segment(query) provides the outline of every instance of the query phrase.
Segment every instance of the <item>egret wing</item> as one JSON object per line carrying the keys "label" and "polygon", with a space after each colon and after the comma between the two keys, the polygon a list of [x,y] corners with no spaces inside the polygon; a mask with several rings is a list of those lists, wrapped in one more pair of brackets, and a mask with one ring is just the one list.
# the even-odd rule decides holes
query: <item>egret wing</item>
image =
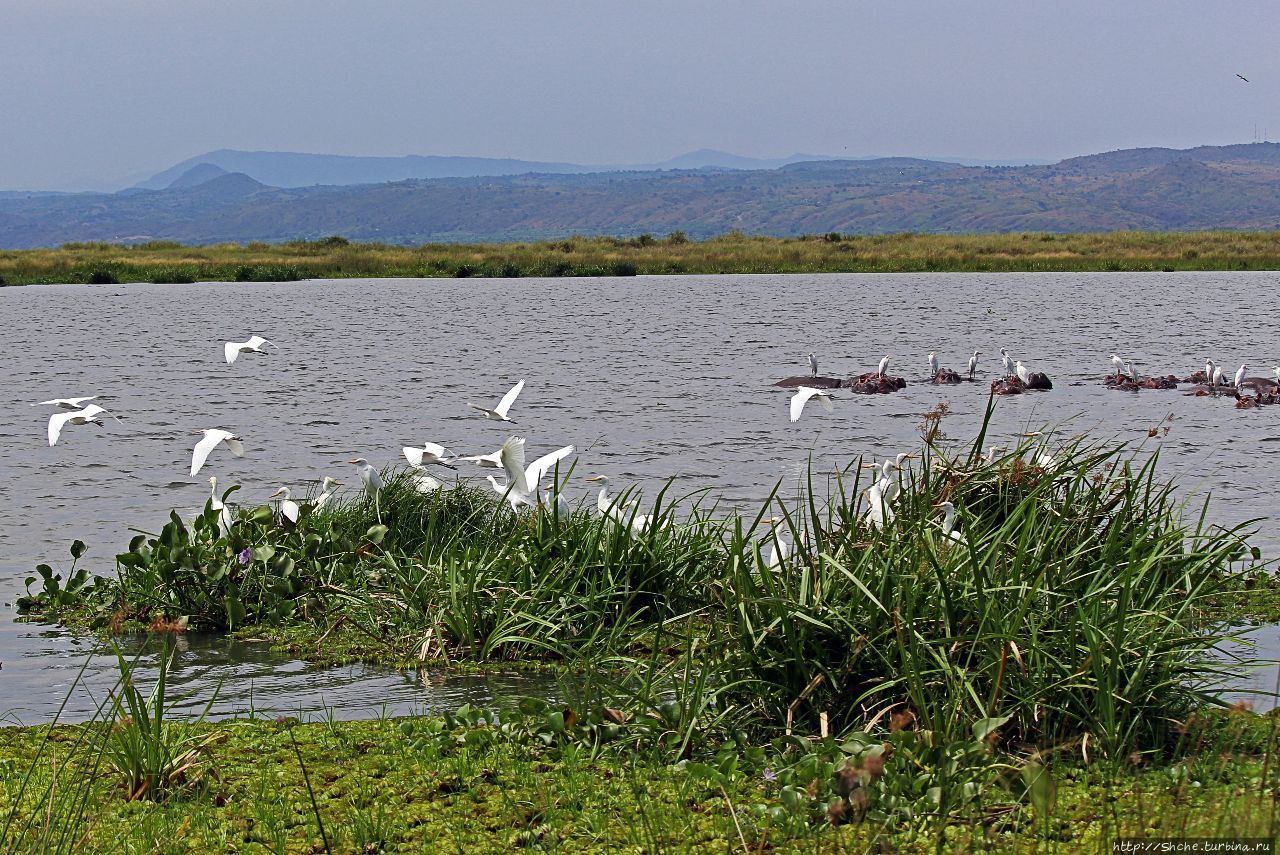
{"label": "egret wing", "polygon": [[53,447],[58,440],[62,429],[69,420],[75,417],[79,413],[73,412],[67,412],[63,413],[58,413],[51,416],[48,423],[48,444]]}
{"label": "egret wing", "polygon": [[500,401],[494,411],[500,416],[505,418],[510,408],[524,387],[525,381],[521,380],[506,393]]}
{"label": "egret wing", "polygon": [[224,345],[224,353],[225,359],[228,364],[233,364],[239,356],[241,343],[233,342],[226,342]]}
{"label": "egret wing", "polygon": [[194,477],[204,465],[209,455],[219,442],[222,442],[226,435],[225,431],[212,429],[204,431],[204,436],[198,441],[193,450],[192,462],[190,471],[190,475]]}
{"label": "egret wing", "polygon": [[424,453],[424,449],[415,447],[402,447],[402,451],[404,456],[411,466],[416,467],[421,467]]}
{"label": "egret wing", "polygon": [[431,442],[425,442],[422,447],[424,452],[438,458],[442,458],[448,455],[448,450],[443,446],[439,444]]}
{"label": "egret wing", "polygon": [[[790,406],[790,421],[794,423],[799,419],[805,405],[809,399],[816,395],[820,395],[821,391],[815,388],[800,386],[796,393],[791,399]],[[828,402],[827,406],[829,409],[830,405]]]}
{"label": "egret wing", "polygon": [[547,472],[553,468],[558,462],[574,452],[575,448],[572,444],[542,456],[529,465],[525,471],[526,484],[532,489],[536,489]]}
{"label": "egret wing", "polygon": [[506,440],[499,452],[499,459],[508,479],[508,483],[511,489],[523,494],[529,492],[529,486],[526,480],[525,471],[525,455],[524,451],[525,439],[513,436]]}
{"label": "egret wing", "polygon": [[242,458],[245,453],[244,447],[242,442],[238,437],[228,436],[225,439],[226,444],[232,455],[238,458]]}

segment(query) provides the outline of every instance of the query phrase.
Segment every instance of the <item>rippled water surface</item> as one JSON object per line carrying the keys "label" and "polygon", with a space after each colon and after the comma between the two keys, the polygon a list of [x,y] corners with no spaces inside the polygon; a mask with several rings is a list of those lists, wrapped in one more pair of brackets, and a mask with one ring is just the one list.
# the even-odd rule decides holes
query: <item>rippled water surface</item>
{"label": "rippled water surface", "polygon": [[[897,395],[838,399],[831,415],[812,405],[798,424],[788,423],[787,391],[770,386],[777,378],[806,373],[804,354],[816,351],[824,374],[870,371],[885,352],[893,355],[890,372],[923,381],[930,349],[959,371],[974,348],[984,351],[981,374],[995,376],[1001,346],[1054,379],[1054,391],[1000,400],[995,433],[1006,438],[1039,427],[1159,445],[1162,469],[1190,496],[1214,493],[1213,518],[1228,523],[1275,515],[1280,407],[1237,412],[1227,400],[1194,399],[1175,392],[1119,393],[1098,386],[1113,350],[1136,360],[1143,373],[1189,374],[1211,356],[1233,372],[1242,361],[1266,376],[1280,360],[1277,325],[1240,308],[1273,305],[1279,277],[1274,273],[764,275],[760,276],[533,280],[353,280],[275,284],[248,283],[0,288],[4,334],[0,351],[0,637],[0,707],[30,721],[53,713],[88,644],[48,628],[15,623],[12,604],[35,563],[65,564],[71,539],[89,543],[88,567],[107,573],[135,527],[156,531],[171,507],[194,513],[208,495],[208,475],[243,485],[242,501],[262,501],[281,484],[305,488],[327,473],[355,482],[348,459],[361,454],[380,466],[397,461],[400,446],[432,440],[464,453],[493,451],[513,428],[476,417],[465,403],[492,405],[517,378],[528,382],[512,413],[532,455],[571,442],[581,450],[577,474],[604,473],[625,484],[677,476],[687,488],[709,487],[729,504],[751,506],[780,480],[793,487],[810,459],[822,470],[860,455],[883,455],[915,446],[921,413],[944,401],[952,411],[943,428],[955,438],[970,438],[986,403],[985,383],[938,388],[914,382]],[[335,708],[343,716],[433,704],[440,685],[375,669],[318,669],[219,641],[192,639],[178,661],[183,681],[201,691],[220,680],[227,712],[261,709]],[[44,439],[48,410],[27,405],[45,398],[97,394],[124,422],[69,427],[53,449]],[[239,460],[217,450],[199,477],[187,476],[196,429],[224,427],[243,436],[248,454]],[[230,367],[222,359],[222,342],[256,332],[281,344],[277,355],[248,355]],[[454,684],[458,698],[503,690]],[[1260,541],[1265,550],[1278,543],[1267,522]],[[1147,440],[1147,429],[1162,426],[1169,435]]]}

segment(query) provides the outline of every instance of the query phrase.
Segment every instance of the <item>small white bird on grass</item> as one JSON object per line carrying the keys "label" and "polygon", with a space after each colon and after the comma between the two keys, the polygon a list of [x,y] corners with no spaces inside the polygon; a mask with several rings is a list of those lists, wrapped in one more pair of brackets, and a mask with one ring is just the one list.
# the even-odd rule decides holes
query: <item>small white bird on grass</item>
{"label": "small white bird on grass", "polygon": [[286,486],[281,486],[270,498],[280,497],[279,512],[282,519],[286,520],[292,525],[296,525],[300,515],[300,507],[296,501],[292,501],[290,488]]}
{"label": "small white bird on grass", "polygon": [[62,429],[67,425],[80,425],[92,423],[100,427],[102,426],[101,415],[110,415],[103,407],[91,403],[83,409],[74,411],[56,413],[50,417],[47,427],[48,444],[53,447],[60,437]]}
{"label": "small white bird on grass", "polygon": [[190,476],[194,477],[200,471],[210,454],[219,443],[225,442],[228,449],[232,455],[238,458],[243,457],[245,453],[241,438],[229,431],[221,429],[204,429],[199,431],[203,436],[194,447],[190,472]]}
{"label": "small white bird on grass", "polygon": [[624,503],[608,496],[607,492],[609,480],[605,475],[599,475],[586,478],[588,482],[600,483],[601,487],[597,497],[597,508],[601,515],[619,525],[629,525],[632,533],[643,533],[649,529],[653,521],[649,515],[635,514],[631,509],[635,507],[638,501],[634,500]]}
{"label": "small white bird on grass", "polygon": [[488,419],[510,422],[514,421],[507,416],[512,405],[525,385],[525,381],[521,380],[506,393],[495,408],[491,410],[468,402],[469,407],[479,411]]}
{"label": "small white bird on grass", "polygon": [[381,524],[380,509],[380,494],[385,485],[380,473],[365,458],[361,457],[348,461],[356,466],[357,473],[364,487],[366,495],[374,502],[376,515],[379,524]]}
{"label": "small white bird on grass", "polygon": [[963,544],[965,541],[964,536],[959,532],[955,530],[956,508],[950,501],[944,501],[937,504],[936,507],[944,511],[944,515],[941,524],[942,535],[949,541],[954,544]]}
{"label": "small white bird on grass", "polygon": [[81,396],[83,397],[63,398],[53,399],[30,404],[30,406],[42,406],[51,405],[56,406],[62,409],[73,410],[78,410],[84,407],[86,403],[97,399],[97,396]]}
{"label": "small white bird on grass", "polygon": [[242,352],[264,352],[260,349],[265,345],[269,345],[274,348],[279,349],[276,344],[260,336],[255,335],[243,342],[224,342],[224,356],[227,364],[234,364]]}
{"label": "small white bird on grass", "polygon": [[313,502],[313,508],[318,509],[323,507],[330,501],[337,491],[337,487],[341,486],[341,482],[330,476],[325,476],[323,479],[320,493]]}
{"label": "small white bird on grass", "polygon": [[978,363],[978,358],[981,354],[981,351],[975,351],[968,361],[968,378],[973,381]]}
{"label": "small white bird on grass", "polygon": [[833,412],[833,406],[831,402],[831,395],[825,390],[804,386],[800,386],[790,400],[790,421],[794,423],[799,420],[805,405],[811,398],[817,398],[819,402],[828,413]]}
{"label": "small white bird on grass", "polygon": [[233,516],[230,510],[225,504],[217,492],[217,480],[216,476],[211,476],[209,480],[211,489],[210,497],[209,501],[211,509],[218,512],[219,528],[224,535],[228,533],[234,522]]}
{"label": "small white bird on grass", "polygon": [[420,447],[402,447],[402,453],[411,466],[415,468],[422,468],[428,465],[440,465],[450,468],[456,468],[451,462],[454,458],[444,446],[431,442],[426,442]]}

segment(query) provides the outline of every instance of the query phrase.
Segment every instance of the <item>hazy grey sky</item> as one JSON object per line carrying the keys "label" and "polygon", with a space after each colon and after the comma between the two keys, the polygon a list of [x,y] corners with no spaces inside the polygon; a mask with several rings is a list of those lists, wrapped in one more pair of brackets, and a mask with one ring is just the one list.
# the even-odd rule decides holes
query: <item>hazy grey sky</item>
{"label": "hazy grey sky", "polygon": [[0,188],[64,188],[151,174],[184,158],[218,148],[369,154],[457,154],[600,163],[655,161],[704,146],[768,158],[793,153],[1055,158],[1141,145],[1184,146],[1252,141],[1255,123],[1280,138],[1280,4],[1102,0],[1071,2],[853,2],[695,2],[584,0],[475,0],[451,2],[288,0],[81,0],[0,0]]}

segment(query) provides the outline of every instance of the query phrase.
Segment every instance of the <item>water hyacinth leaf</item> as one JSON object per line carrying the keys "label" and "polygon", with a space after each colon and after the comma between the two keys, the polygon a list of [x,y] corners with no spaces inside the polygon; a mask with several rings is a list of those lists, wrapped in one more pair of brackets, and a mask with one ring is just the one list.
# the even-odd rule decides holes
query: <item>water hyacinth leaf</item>
{"label": "water hyacinth leaf", "polygon": [[1056,796],[1056,783],[1046,768],[1034,760],[1029,762],[1022,768],[1021,776],[1030,800],[1042,817],[1047,817],[1051,812]]}
{"label": "water hyacinth leaf", "polygon": [[253,548],[251,552],[253,559],[264,563],[269,561],[275,556],[276,552],[275,547],[269,544],[265,544],[261,546]]}
{"label": "water hyacinth leaf", "polygon": [[238,596],[229,594],[224,597],[224,607],[227,618],[228,629],[230,630],[235,628],[243,623],[247,614],[245,609]]}
{"label": "water hyacinth leaf", "polygon": [[1006,715],[1007,716],[980,719],[972,724],[972,731],[975,740],[982,742],[1010,720],[1012,716]]}
{"label": "water hyacinth leaf", "polygon": [[367,530],[365,537],[368,542],[376,545],[381,544],[388,531],[387,525],[374,525]]}
{"label": "water hyacinth leaf", "polygon": [[70,547],[70,553],[73,558],[78,560],[87,550],[86,544],[82,541],[77,539],[73,541]]}
{"label": "water hyacinth leaf", "polygon": [[274,518],[274,512],[270,507],[264,506],[258,506],[247,516],[247,521],[251,523],[260,525],[270,523]]}

